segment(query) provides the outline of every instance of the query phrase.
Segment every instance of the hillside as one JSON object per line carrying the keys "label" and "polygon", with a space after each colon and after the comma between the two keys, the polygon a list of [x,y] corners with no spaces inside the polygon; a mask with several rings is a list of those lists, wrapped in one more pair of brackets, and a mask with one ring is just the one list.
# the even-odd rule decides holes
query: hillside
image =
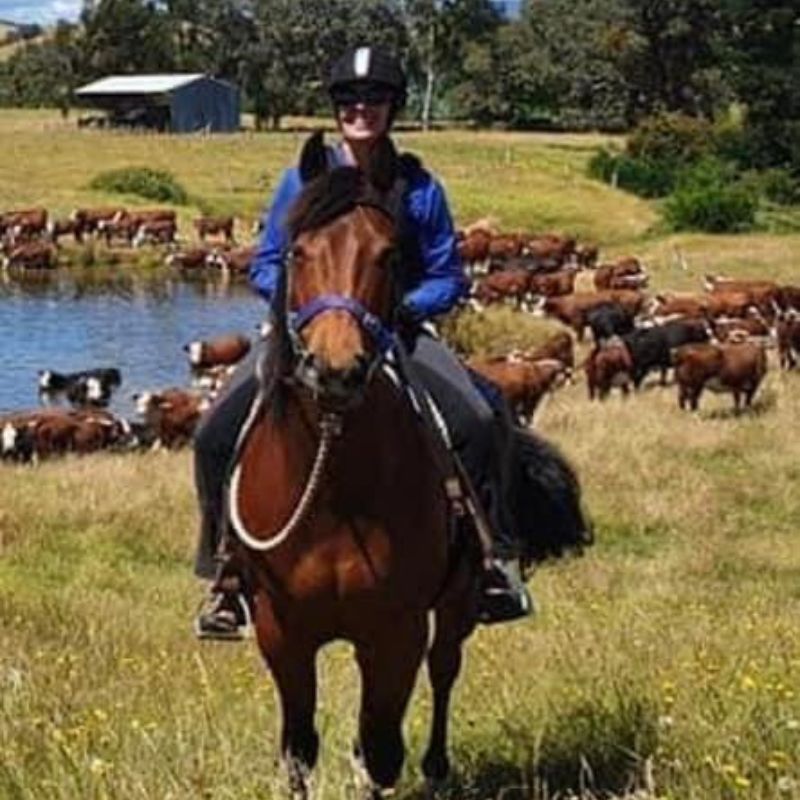
{"label": "hillside", "polygon": [[[598,542],[584,557],[543,566],[530,581],[541,612],[523,623],[480,629],[470,642],[452,713],[453,780],[438,795],[446,800],[600,800],[773,800],[800,797],[800,437],[800,374],[778,372],[771,353],[771,369],[752,412],[735,417],[728,396],[707,396],[698,415],[678,411],[675,388],[650,385],[634,397],[589,403],[581,376],[547,403],[536,425],[576,464]],[[33,469],[0,465],[0,698],[0,796],[23,800],[284,797],[286,787],[276,766],[279,709],[255,646],[197,644],[189,628],[202,592],[190,572],[197,518],[189,452],[157,452],[54,461]],[[566,231],[600,243],[603,254],[638,254],[646,260],[657,288],[696,289],[707,270],[800,282],[800,235],[762,232],[737,236],[671,235],[659,227],[658,206],[585,179],[582,169],[601,137],[449,132],[400,136],[402,146],[418,153],[444,179],[460,224],[490,214],[506,229]],[[62,215],[77,205],[107,204],[120,198],[87,190],[90,177],[113,166],[146,165],[170,170],[189,189],[194,205],[179,209],[185,223],[202,203],[253,217],[302,142],[298,134],[172,137],[77,131],[50,112],[0,112],[0,208],[42,205]],[[318,726],[324,745],[313,796],[325,800],[355,797],[350,760],[359,686],[350,648],[339,643],[322,656]],[[396,798],[414,800],[424,797],[419,769],[430,713],[429,691],[422,675],[405,725],[409,758]],[[504,309],[491,315],[488,331],[524,332],[527,319]]]}

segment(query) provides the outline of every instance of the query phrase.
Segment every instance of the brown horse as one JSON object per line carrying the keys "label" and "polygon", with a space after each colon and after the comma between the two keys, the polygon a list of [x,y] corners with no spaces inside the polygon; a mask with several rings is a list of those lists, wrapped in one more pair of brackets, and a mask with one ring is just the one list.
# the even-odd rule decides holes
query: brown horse
{"label": "brown horse", "polygon": [[429,780],[443,779],[448,770],[446,744],[449,697],[460,668],[462,643],[474,627],[476,599],[475,560],[454,544],[448,502],[430,438],[404,394],[381,367],[390,336],[386,328],[398,295],[396,224],[390,206],[397,187],[399,161],[388,139],[377,145],[369,170],[326,168],[321,136],[306,143],[300,167],[306,184],[288,222],[293,244],[291,263],[285,271],[270,350],[261,371],[264,401],[254,407],[231,481],[230,516],[239,541],[236,557],[248,574],[255,596],[255,625],[259,646],[277,685],[282,709],[282,749],[294,793],[306,797],[305,776],[317,759],[315,659],[318,649],[335,638],[352,642],[362,679],[357,753],[368,776],[370,796],[377,797],[397,781],[404,758],[401,724],[420,665],[426,658],[434,697],[432,730],[422,769]]}

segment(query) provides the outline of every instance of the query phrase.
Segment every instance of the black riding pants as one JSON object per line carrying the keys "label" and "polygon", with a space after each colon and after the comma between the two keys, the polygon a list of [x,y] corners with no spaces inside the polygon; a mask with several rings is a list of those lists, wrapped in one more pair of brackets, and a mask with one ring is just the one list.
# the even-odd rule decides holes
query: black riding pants
{"label": "black riding pants", "polygon": [[[418,379],[434,398],[447,423],[453,445],[482,500],[495,534],[494,548],[496,557],[511,558],[517,554],[518,549],[507,496],[508,482],[502,472],[510,466],[509,456],[504,450],[504,423],[498,419],[457,358],[442,342],[423,334],[418,339],[410,359]],[[258,388],[255,366],[270,341],[264,340],[251,350],[213,405],[201,420],[195,435],[195,480],[200,504],[202,521],[195,565],[196,575],[213,580],[217,571],[216,556],[220,542],[224,509],[224,489],[228,468],[238,436]]]}

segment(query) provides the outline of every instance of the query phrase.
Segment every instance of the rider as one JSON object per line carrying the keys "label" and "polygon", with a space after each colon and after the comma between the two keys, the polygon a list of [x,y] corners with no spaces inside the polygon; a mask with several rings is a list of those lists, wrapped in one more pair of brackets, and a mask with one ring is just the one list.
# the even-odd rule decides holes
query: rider
{"label": "rider", "polygon": [[[493,561],[485,576],[481,620],[488,622],[512,619],[530,614],[533,604],[520,574],[517,541],[504,490],[501,424],[461,363],[439,340],[419,330],[421,323],[452,308],[465,293],[467,284],[457,250],[453,225],[443,188],[414,158],[404,158],[406,186],[403,200],[407,237],[402,251],[414,253],[418,262],[414,280],[399,307],[394,324],[409,346],[409,358],[416,375],[436,401],[448,425],[451,440],[485,508],[493,530]],[[199,426],[195,440],[195,473],[203,520],[195,570],[200,577],[215,580],[208,602],[196,620],[196,634],[203,638],[239,638],[247,621],[247,606],[235,580],[220,579],[219,548],[224,511],[224,486],[236,439],[258,387],[254,367],[261,353],[255,347]],[[395,116],[406,101],[406,79],[398,60],[377,47],[359,47],[344,54],[333,66],[327,86],[342,142],[328,149],[329,165],[365,166],[374,143],[389,131]],[[285,222],[287,212],[303,188],[297,167],[286,170],[273,198],[250,270],[251,284],[264,299],[272,303],[280,270],[284,267],[289,242]]]}

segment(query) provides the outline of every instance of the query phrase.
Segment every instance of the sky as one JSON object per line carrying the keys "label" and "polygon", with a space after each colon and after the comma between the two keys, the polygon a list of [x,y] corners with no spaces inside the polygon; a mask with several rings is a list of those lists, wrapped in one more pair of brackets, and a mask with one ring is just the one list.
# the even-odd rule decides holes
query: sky
{"label": "sky", "polygon": [[59,19],[66,19],[72,21],[77,20],[82,6],[82,0],[0,0],[0,20],[6,20],[21,23],[30,23],[47,24],[52,23]]}

